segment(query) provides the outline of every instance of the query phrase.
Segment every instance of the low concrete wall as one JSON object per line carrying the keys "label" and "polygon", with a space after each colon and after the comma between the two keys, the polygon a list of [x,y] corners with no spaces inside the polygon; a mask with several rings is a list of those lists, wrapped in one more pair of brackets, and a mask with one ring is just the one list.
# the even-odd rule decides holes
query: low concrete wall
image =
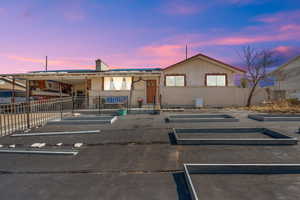
{"label": "low concrete wall", "polygon": [[[176,106],[174,105],[183,106],[187,106],[194,107],[196,98],[204,98],[204,105],[213,107],[222,106],[245,106],[246,104],[250,89],[248,88],[226,87],[186,87],[182,88],[172,87],[163,87],[161,90],[162,99],[161,97],[163,107],[164,106]],[[267,94],[265,90],[259,87],[255,92],[252,102],[253,106],[254,105],[260,104],[262,101],[267,99]]]}

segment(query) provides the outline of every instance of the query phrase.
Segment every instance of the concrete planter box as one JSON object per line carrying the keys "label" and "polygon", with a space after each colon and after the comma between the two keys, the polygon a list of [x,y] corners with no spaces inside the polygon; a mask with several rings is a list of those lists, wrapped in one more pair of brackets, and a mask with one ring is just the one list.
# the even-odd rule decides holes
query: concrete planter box
{"label": "concrete planter box", "polygon": [[63,124],[82,125],[100,124],[110,124],[114,123],[117,119],[117,117],[115,116],[96,116],[94,117],[81,117],[63,118],[62,120],[58,120],[48,121],[47,124],[58,124],[56,125]]}
{"label": "concrete planter box", "polygon": [[300,175],[300,164],[184,164],[184,172],[186,181],[192,200],[199,200],[201,195],[201,194],[198,195],[192,180],[191,175],[196,174],[249,174],[262,175],[266,174],[270,175],[275,174],[295,174]]}
{"label": "concrete planter box", "polygon": [[170,116],[166,118],[166,122],[173,122],[177,123],[188,122],[238,122],[239,120],[230,115],[222,114],[179,114],[175,115],[170,115]]}
{"label": "concrete planter box", "polygon": [[248,118],[253,119],[259,121],[300,121],[300,114],[269,114],[258,114],[254,115],[248,115]]}
{"label": "concrete planter box", "polygon": [[[177,144],[180,145],[294,145],[298,143],[298,139],[290,137],[278,132],[269,129],[263,128],[234,128],[230,129],[226,128],[221,128],[217,129],[173,129],[174,136]],[[201,134],[212,135],[211,137],[201,138]],[[248,138],[243,137],[247,134],[252,135],[254,135]],[[191,135],[195,134],[195,136],[190,137],[186,137],[187,134]],[[259,137],[257,135],[260,135],[260,134],[266,138]],[[213,133],[214,135],[218,134],[218,137],[213,137]],[[200,135],[200,137],[197,137],[196,134]],[[230,135],[230,137],[226,137],[226,135]]]}

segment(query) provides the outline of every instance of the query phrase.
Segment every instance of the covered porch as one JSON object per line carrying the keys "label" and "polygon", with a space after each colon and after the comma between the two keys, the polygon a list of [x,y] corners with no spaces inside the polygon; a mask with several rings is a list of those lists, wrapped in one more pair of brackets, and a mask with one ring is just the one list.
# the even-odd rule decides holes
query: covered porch
{"label": "covered porch", "polygon": [[[40,95],[41,98],[66,97],[72,97],[73,100],[77,109],[113,108],[118,108],[122,107],[133,108],[141,106],[144,107],[156,105],[160,106],[160,72],[146,71],[104,71],[98,72],[84,72],[80,73],[60,72],[43,72],[19,74],[9,74],[9,76],[26,82],[26,92],[30,97]],[[38,83],[42,82],[43,88]]]}

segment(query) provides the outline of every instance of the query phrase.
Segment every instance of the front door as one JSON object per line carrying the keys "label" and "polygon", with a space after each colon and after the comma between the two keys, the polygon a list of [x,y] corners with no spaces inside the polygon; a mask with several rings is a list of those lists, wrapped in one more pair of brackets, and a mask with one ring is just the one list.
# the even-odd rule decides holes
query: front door
{"label": "front door", "polygon": [[156,80],[148,80],[146,81],[147,85],[147,104],[153,104],[155,102],[156,90]]}

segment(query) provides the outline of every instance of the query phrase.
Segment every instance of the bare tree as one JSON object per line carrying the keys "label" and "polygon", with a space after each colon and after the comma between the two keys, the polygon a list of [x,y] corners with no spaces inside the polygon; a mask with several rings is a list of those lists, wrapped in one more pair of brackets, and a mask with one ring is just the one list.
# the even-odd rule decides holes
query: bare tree
{"label": "bare tree", "polygon": [[247,72],[244,78],[245,79],[246,79],[249,84],[250,90],[246,105],[247,107],[251,106],[252,99],[255,91],[257,87],[262,80],[266,80],[268,76],[268,68],[273,66],[276,62],[275,56],[275,52],[267,49],[258,50],[250,46],[247,46],[242,49],[242,51],[240,55],[242,58],[245,66],[247,70]]}
{"label": "bare tree", "polygon": [[129,109],[131,109],[132,105],[132,101],[133,91],[135,87],[135,84],[142,81],[146,81],[147,80],[143,80],[142,77],[140,77],[136,80],[135,81],[133,77],[132,80],[132,81],[130,89],[129,100]]}

